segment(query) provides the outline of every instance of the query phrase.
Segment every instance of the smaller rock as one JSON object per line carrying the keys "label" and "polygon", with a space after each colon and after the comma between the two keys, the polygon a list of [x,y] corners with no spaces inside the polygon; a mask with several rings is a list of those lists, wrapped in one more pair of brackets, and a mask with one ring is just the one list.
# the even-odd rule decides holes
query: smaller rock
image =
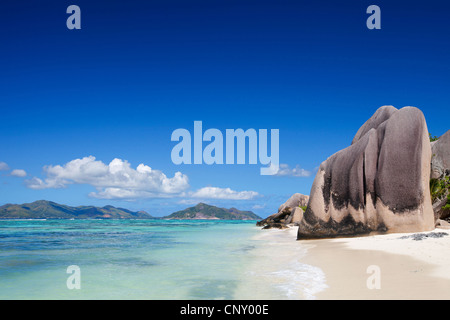
{"label": "smaller rock", "polygon": [[284,210],[286,208],[293,208],[301,206],[307,206],[309,201],[309,197],[308,195],[304,195],[299,193],[295,193],[295,194],[291,196],[288,200],[279,207],[278,212],[280,212]]}
{"label": "smaller rock", "polygon": [[450,223],[444,220],[440,219],[439,219],[436,224],[436,228],[437,227],[441,229],[450,229]]}
{"label": "smaller rock", "polygon": [[443,178],[447,171],[450,170],[450,130],[444,134],[436,141],[432,145],[431,173],[431,178],[438,179]]}
{"label": "smaller rock", "polygon": [[262,229],[270,229],[274,228],[283,229],[288,228],[285,224],[281,223],[269,223],[265,225]]}
{"label": "smaller rock", "polygon": [[292,216],[291,223],[293,223],[295,225],[299,223],[303,218],[303,216],[304,212],[302,208],[298,207],[295,207],[291,215]]}
{"label": "smaller rock", "polygon": [[446,206],[448,202],[447,195],[445,198],[441,199],[436,199],[434,203],[433,204],[433,210],[435,215],[435,219],[436,221],[440,219],[443,220],[445,220],[449,218],[450,216],[450,210]]}
{"label": "smaller rock", "polygon": [[265,227],[262,229],[269,229],[273,227],[278,228],[278,224],[281,224],[285,227],[290,224],[298,225],[303,217],[303,210],[299,206],[307,206],[310,197],[299,193],[296,193],[288,199],[285,203],[280,206],[277,213],[273,214],[266,218],[256,223],[256,226],[260,226]]}

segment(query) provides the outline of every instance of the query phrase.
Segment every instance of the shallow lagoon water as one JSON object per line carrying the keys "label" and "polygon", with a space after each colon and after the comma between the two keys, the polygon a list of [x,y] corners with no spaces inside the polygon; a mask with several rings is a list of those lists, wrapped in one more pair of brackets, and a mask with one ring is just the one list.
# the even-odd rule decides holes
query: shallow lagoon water
{"label": "shallow lagoon water", "polygon": [[[253,221],[191,220],[166,220],[153,219],[147,220],[0,220],[0,299],[190,299],[306,299],[313,298],[312,292],[323,286],[324,279],[319,269],[301,263],[301,258],[307,251],[300,245],[293,251],[281,250],[284,242],[277,240],[269,240]],[[69,276],[67,268],[73,265],[79,266],[81,273],[81,288],[69,290],[66,283]]]}

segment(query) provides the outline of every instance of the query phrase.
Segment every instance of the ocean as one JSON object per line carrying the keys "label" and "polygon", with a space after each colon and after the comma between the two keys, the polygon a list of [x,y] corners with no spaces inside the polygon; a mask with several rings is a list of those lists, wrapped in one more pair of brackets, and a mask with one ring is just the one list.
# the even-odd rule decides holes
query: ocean
{"label": "ocean", "polygon": [[301,258],[307,254],[307,248],[282,234],[280,230],[263,230],[255,225],[255,221],[193,220],[0,220],[0,299],[103,299],[211,300],[216,299],[314,299],[314,295],[326,287],[324,273],[318,268],[302,263]]}

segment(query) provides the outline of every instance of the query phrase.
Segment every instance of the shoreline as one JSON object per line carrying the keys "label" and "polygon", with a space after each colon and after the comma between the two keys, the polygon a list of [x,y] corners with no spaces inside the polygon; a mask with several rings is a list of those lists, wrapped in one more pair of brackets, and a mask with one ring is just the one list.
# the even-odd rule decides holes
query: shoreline
{"label": "shoreline", "polygon": [[[397,233],[359,237],[306,240],[296,240],[297,227],[291,227],[277,232],[281,237],[292,240],[289,251],[299,247],[306,248],[306,252],[299,260],[303,263],[321,269],[324,274],[325,286],[309,298],[320,300],[376,300],[380,299],[399,300],[413,299],[418,300],[431,299],[435,300],[450,299],[450,257],[448,253],[450,245],[450,229],[437,229],[428,232],[406,233]],[[431,233],[442,233],[440,237],[425,237],[421,240],[415,240],[410,236],[418,234],[427,235]],[[284,246],[288,241],[283,241]]]}

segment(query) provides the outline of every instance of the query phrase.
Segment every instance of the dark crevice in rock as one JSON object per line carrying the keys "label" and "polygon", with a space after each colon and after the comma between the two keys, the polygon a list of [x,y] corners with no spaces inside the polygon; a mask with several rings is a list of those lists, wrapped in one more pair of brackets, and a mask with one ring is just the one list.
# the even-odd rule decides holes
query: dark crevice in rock
{"label": "dark crevice in rock", "polygon": [[[347,215],[344,219],[338,222],[330,218],[327,222],[317,219],[309,219],[306,224],[301,224],[298,233],[297,240],[325,238],[331,238],[343,236],[351,236],[366,235],[374,231],[381,232],[386,232],[387,230],[386,226],[382,223],[379,224],[376,229],[372,229],[362,222],[356,222],[351,215]],[[314,220],[314,223],[310,223]]]}
{"label": "dark crevice in rock", "polygon": [[364,198],[363,200],[364,206],[365,209],[367,201],[366,197],[367,193],[366,175],[366,166],[365,161],[366,163],[365,152],[363,155],[363,166],[362,170],[363,176],[363,182],[362,180],[363,186],[363,192]]}

